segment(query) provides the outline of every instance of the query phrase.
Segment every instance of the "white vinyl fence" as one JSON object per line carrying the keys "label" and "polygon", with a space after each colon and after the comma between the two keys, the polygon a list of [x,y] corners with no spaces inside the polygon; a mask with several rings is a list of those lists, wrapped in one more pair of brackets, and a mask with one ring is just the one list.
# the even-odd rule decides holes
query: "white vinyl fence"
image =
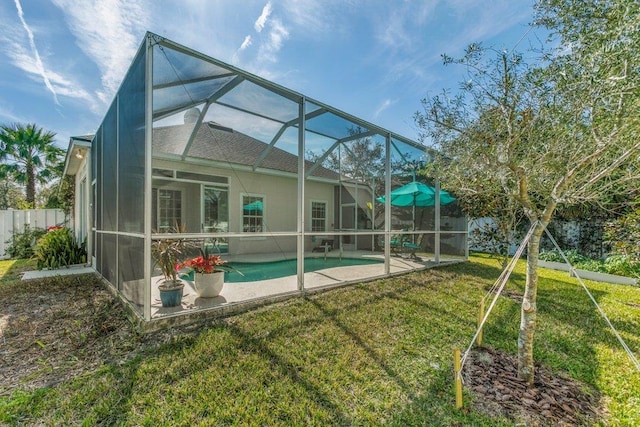
{"label": "white vinyl fence", "polygon": [[69,226],[69,222],[65,215],[64,211],[57,209],[34,209],[30,210],[0,210],[0,259],[5,259],[9,257],[6,253],[7,242],[12,236],[14,232],[23,232],[26,224],[31,228],[41,228],[45,229],[50,226],[59,225],[64,225]]}

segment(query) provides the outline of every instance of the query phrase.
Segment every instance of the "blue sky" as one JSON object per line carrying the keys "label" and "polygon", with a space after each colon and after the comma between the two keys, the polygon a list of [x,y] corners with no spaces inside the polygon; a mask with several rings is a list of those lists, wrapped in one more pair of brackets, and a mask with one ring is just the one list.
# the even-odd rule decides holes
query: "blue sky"
{"label": "blue sky", "polygon": [[412,116],[420,107],[420,100],[446,88],[456,90],[463,76],[461,68],[442,65],[440,54],[459,55],[468,43],[480,41],[498,49],[526,49],[536,33],[529,29],[534,0],[258,0],[2,0],[0,4],[0,123],[33,123],[56,133],[58,146],[66,148],[70,136],[93,133],[100,123],[146,31],[151,31],[213,57],[241,68],[407,137],[418,139]]}

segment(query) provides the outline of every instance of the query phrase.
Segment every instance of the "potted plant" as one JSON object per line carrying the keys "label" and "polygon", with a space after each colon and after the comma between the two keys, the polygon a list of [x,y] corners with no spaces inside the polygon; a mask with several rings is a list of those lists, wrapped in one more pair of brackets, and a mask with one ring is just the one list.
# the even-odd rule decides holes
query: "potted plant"
{"label": "potted plant", "polygon": [[[178,278],[177,267],[184,251],[187,247],[187,243],[185,239],[179,238],[155,239],[152,244],[152,257],[164,276],[164,280],[158,286],[163,307],[173,307],[181,305],[183,293],[184,283]],[[185,227],[180,227],[176,226],[172,231],[178,233],[185,232]]]}
{"label": "potted plant", "polygon": [[194,271],[194,288],[199,297],[208,298],[219,296],[224,284],[224,275],[225,271],[237,270],[227,264],[227,261],[223,260],[217,255],[213,255],[209,253],[208,247],[203,248],[205,249],[200,248],[200,256],[186,260],[177,266],[177,270],[188,269]]}

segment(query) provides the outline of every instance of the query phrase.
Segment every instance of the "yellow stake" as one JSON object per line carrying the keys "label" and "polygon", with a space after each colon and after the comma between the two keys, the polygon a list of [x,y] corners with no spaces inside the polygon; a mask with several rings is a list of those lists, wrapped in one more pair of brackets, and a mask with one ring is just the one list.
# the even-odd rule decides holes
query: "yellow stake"
{"label": "yellow stake", "polygon": [[482,346],[483,331],[482,322],[482,321],[484,317],[485,303],[484,299],[482,299],[480,305],[479,313],[478,318],[478,327],[479,329],[476,341],[477,346]]}
{"label": "yellow stake", "polygon": [[458,409],[462,408],[463,404],[462,396],[462,388],[461,367],[460,350],[456,348],[454,351],[454,371],[455,379],[454,377],[455,384],[456,404],[456,408]]}

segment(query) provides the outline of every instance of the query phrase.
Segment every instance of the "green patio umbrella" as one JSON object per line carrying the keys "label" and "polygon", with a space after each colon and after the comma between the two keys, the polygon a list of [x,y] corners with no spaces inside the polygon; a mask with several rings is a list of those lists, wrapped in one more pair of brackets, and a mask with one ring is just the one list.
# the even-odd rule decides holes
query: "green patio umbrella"
{"label": "green patio umbrella", "polygon": [[[436,193],[435,188],[420,182],[414,181],[397,188],[390,193],[392,206],[401,207],[429,207],[435,205],[435,197]],[[440,205],[446,205],[452,203],[457,199],[445,190],[440,190]],[[375,199],[381,203],[386,201],[385,196],[381,196]]]}
{"label": "green patio umbrella", "polygon": [[263,204],[261,200],[257,200],[243,206],[243,210],[247,212],[262,212],[263,210]]}

